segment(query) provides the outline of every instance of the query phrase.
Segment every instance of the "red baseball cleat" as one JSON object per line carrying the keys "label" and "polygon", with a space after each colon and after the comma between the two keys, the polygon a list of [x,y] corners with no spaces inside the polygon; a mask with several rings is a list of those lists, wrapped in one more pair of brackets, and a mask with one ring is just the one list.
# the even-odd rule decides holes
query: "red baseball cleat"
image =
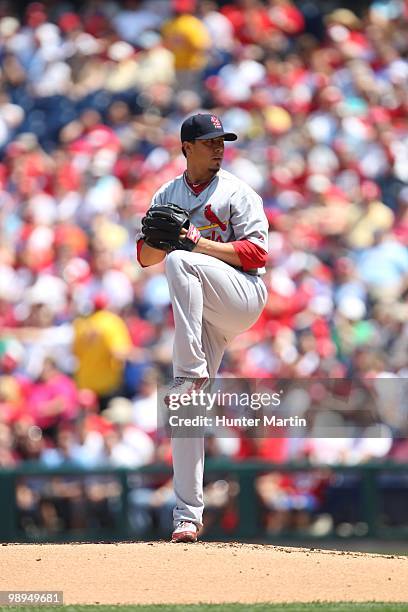
{"label": "red baseball cleat", "polygon": [[173,532],[171,541],[175,543],[193,543],[197,541],[198,532],[198,528],[194,523],[187,521],[180,521],[177,527]]}

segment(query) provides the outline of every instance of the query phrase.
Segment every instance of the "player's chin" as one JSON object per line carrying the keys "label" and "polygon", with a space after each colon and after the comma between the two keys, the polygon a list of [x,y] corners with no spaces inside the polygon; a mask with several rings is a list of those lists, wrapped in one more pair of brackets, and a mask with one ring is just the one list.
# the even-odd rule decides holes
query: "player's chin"
{"label": "player's chin", "polygon": [[210,163],[209,169],[210,171],[217,172],[220,168],[222,163],[222,159],[218,160],[212,160],[211,165]]}

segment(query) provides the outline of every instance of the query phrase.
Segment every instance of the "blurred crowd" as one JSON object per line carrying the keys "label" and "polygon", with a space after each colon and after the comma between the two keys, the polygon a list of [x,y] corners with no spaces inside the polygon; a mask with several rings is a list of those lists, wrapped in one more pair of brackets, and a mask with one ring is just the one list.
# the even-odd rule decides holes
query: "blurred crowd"
{"label": "blurred crowd", "polygon": [[[186,115],[208,109],[221,115],[225,128],[239,133],[237,145],[226,147],[224,168],[248,182],[263,198],[270,229],[269,261],[265,278],[269,295],[264,313],[253,328],[235,340],[225,355],[220,374],[231,377],[288,378],[406,378],[408,361],[408,9],[402,0],[376,0],[356,14],[334,2],[329,13],[313,2],[284,0],[201,1],[183,0],[63,1],[32,2],[17,14],[13,2],[0,1],[0,467],[13,467],[24,461],[38,461],[47,466],[73,464],[88,467],[103,465],[133,467],[170,459],[169,441],[156,430],[156,384],[172,374],[173,321],[163,265],[141,270],[135,260],[135,233],[156,189],[184,170],[178,128]],[[407,441],[398,439],[401,422],[390,424],[390,439],[382,444],[344,440],[329,448],[325,439],[303,448],[280,439],[249,441],[242,436],[208,441],[208,454],[242,459],[253,457],[282,461],[309,456],[319,461],[352,463],[385,456],[408,460]],[[262,497],[272,483],[260,483]]]}

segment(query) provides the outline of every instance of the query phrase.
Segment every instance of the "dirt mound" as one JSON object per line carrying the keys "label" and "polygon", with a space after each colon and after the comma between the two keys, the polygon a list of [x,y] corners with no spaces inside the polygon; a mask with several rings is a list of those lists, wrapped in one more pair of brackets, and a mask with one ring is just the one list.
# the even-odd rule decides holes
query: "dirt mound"
{"label": "dirt mound", "polygon": [[159,542],[146,543],[35,545],[4,545],[0,547],[0,590],[63,590],[65,604],[113,604],[259,602],[362,601],[383,601],[408,602],[408,557],[277,547],[266,545],[207,543],[188,545]]}

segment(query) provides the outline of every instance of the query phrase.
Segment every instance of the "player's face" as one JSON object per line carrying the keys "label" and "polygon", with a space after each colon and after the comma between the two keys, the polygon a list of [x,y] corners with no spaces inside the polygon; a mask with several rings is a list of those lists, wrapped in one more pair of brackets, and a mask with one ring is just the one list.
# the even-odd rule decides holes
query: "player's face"
{"label": "player's face", "polygon": [[208,171],[216,172],[220,169],[224,153],[224,137],[205,140],[196,140],[194,143],[194,155],[195,159],[200,160],[200,165],[202,162],[203,169],[210,170]]}

